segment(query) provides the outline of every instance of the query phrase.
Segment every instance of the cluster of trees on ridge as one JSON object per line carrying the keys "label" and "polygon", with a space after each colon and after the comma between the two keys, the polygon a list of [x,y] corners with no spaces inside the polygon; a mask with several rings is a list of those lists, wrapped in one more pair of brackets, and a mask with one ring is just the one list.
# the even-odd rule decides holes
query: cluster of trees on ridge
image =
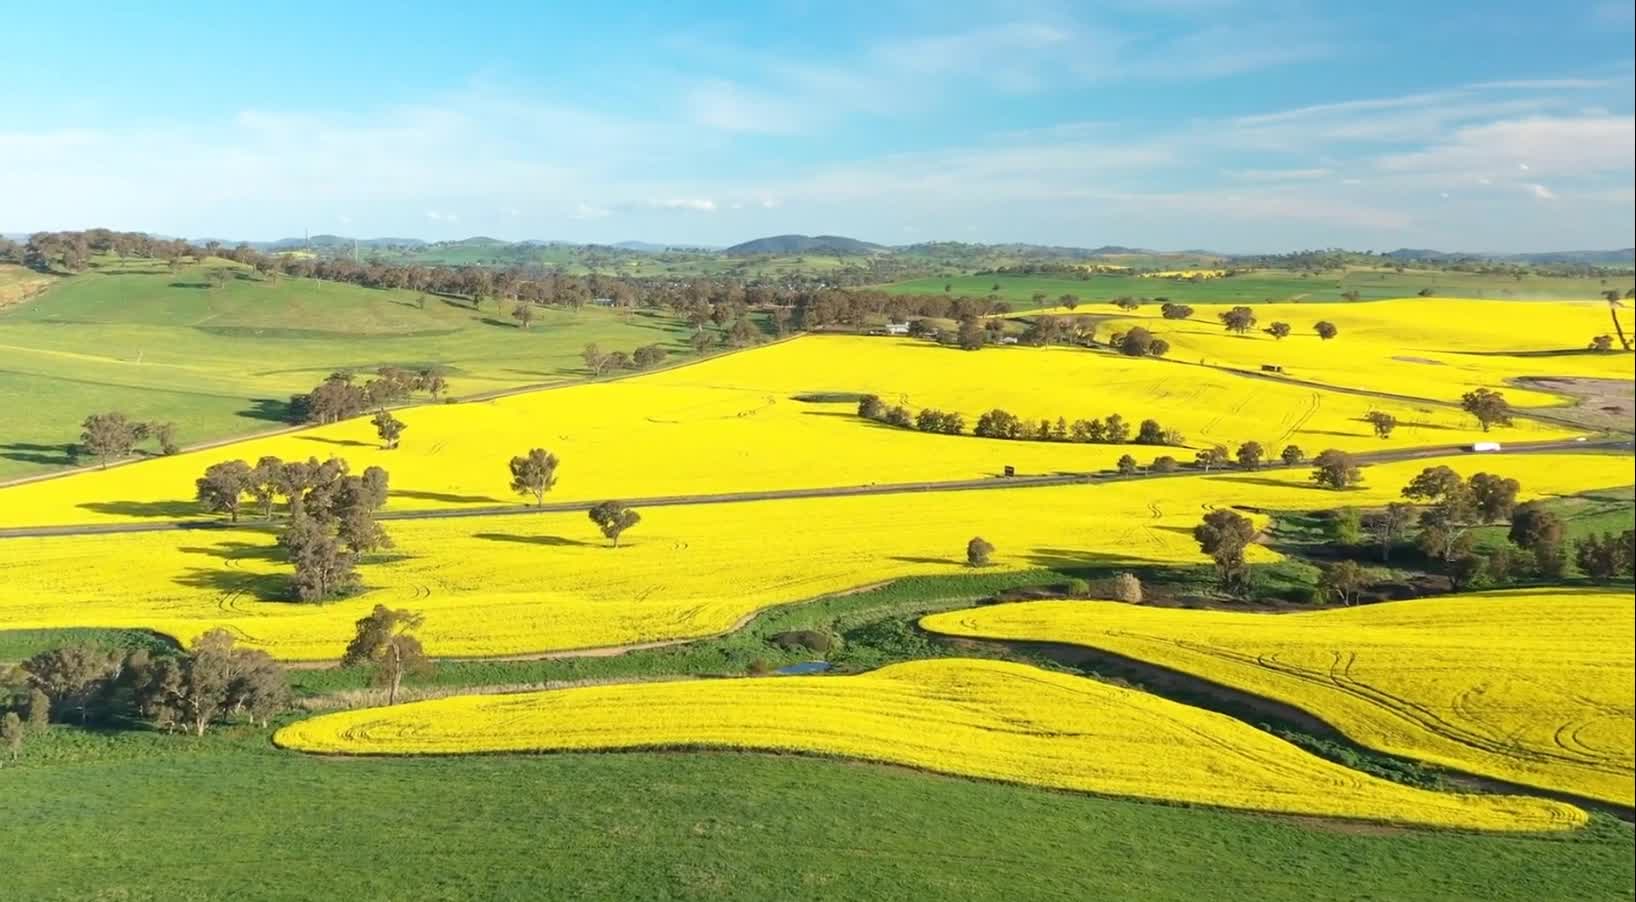
{"label": "cluster of trees on ridge", "polygon": [[[94,643],[74,643],[38,652],[0,675],[0,743],[13,761],[20,757],[29,736],[44,732],[53,721],[119,727],[138,721],[165,732],[202,736],[210,727],[242,721],[264,727],[293,703],[287,671],[262,650],[241,646],[231,632],[217,627],[197,637],[187,648],[110,648]],[[343,668],[367,668],[373,684],[387,689],[387,704],[396,704],[404,676],[429,672],[433,665],[413,631],[425,623],[420,613],[377,606],[354,624],[354,633],[339,662]]]}
{"label": "cluster of trees on ridge", "polygon": [[[1599,581],[1631,576],[1636,562],[1636,531],[1590,534],[1574,543],[1566,542],[1564,521],[1539,501],[1518,504],[1520,485],[1515,479],[1482,472],[1465,478],[1452,469],[1442,465],[1425,468],[1400,490],[1404,500],[1367,513],[1350,508],[1339,509],[1331,519],[1330,540],[1339,548],[1375,547],[1383,564],[1406,538],[1426,561],[1436,563],[1456,592],[1481,584],[1498,587],[1520,577],[1556,582],[1565,576],[1570,559],[1589,578]],[[1230,595],[1245,596],[1252,587],[1245,552],[1259,534],[1250,518],[1226,507],[1207,513],[1193,532],[1201,552],[1212,558],[1219,587]],[[1378,574],[1349,557],[1325,566],[1317,588],[1321,597],[1349,605],[1357,602],[1366,588],[1380,579]],[[1361,481],[1361,472],[1343,453],[1330,450],[1318,456],[1312,480],[1330,489],[1344,489]],[[1508,522],[1508,545],[1482,552],[1476,549],[1474,529]]]}

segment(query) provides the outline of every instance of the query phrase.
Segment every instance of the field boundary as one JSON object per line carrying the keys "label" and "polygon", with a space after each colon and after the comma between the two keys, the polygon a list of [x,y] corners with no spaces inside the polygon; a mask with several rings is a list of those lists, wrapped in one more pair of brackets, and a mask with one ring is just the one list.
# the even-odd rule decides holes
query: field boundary
{"label": "field boundary", "polygon": [[[1214,474],[1193,470],[1125,474],[1109,471],[1062,473],[1032,476],[989,476],[975,479],[749,491],[730,493],[656,496],[619,499],[632,508],[720,504],[799,499],[1051,487],[1168,478],[1207,477]],[[0,528],[0,539],[155,532],[174,530],[256,529],[274,526],[272,521],[233,522],[216,518],[125,523],[75,524]],[[598,498],[533,506],[513,505],[442,509],[418,509],[380,512],[375,519],[386,521],[468,518],[586,511],[600,502]],[[1555,440],[1511,445],[1484,455],[1632,450],[1632,442],[1621,439],[1605,439],[1596,441]],[[1442,445],[1353,455],[1360,465],[1452,456],[1470,451],[1467,445]],[[1311,464],[1286,464],[1281,461],[1262,465],[1261,470],[1305,469]],[[1214,475],[1238,471],[1226,467]]]}

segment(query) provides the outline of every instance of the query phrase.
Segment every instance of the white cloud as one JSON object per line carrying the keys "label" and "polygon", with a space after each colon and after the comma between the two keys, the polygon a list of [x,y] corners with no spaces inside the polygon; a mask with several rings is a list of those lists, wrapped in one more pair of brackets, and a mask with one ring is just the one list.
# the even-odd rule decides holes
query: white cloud
{"label": "white cloud", "polygon": [[456,214],[450,213],[445,213],[434,210],[427,210],[424,215],[426,219],[436,222],[457,222],[459,218]]}
{"label": "white cloud", "polygon": [[583,202],[578,202],[569,218],[583,221],[604,218],[611,214],[606,208],[596,206]]}
{"label": "white cloud", "polygon": [[1323,167],[1314,168],[1237,170],[1227,173],[1230,177],[1244,181],[1259,182],[1300,181],[1326,178],[1334,174],[1332,169]]}
{"label": "white cloud", "polygon": [[761,93],[753,92],[735,83],[723,80],[713,80],[694,87],[686,96],[685,105],[694,121],[698,124],[731,132],[746,132],[779,135],[797,134],[814,125],[812,118],[803,114],[797,105]]}
{"label": "white cloud", "polygon": [[1501,179],[1513,172],[1573,176],[1630,172],[1636,148],[1636,117],[1568,117],[1534,116],[1463,127],[1436,145],[1422,150],[1386,155],[1377,162],[1381,169],[1398,172],[1449,173]]}
{"label": "white cloud", "polygon": [[1535,183],[1526,186],[1533,197],[1542,200],[1555,200],[1557,195],[1544,185]]}
{"label": "white cloud", "polygon": [[708,198],[660,198],[658,199],[650,199],[645,203],[649,208],[661,210],[671,210],[701,212],[714,212],[718,209],[716,202]]}

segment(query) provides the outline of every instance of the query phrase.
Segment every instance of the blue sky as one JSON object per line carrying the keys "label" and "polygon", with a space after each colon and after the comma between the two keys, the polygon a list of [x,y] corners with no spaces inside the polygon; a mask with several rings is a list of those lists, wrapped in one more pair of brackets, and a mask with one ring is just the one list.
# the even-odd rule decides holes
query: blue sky
{"label": "blue sky", "polygon": [[214,4],[113,4],[91,16],[65,16],[40,3],[8,10],[0,82],[11,86],[0,122],[0,232],[104,226],[185,235],[259,239],[325,232],[370,236],[525,238],[723,244],[778,232],[839,233],[892,244],[938,239],[1259,251],[1329,246],[1510,251],[1635,245],[1632,7],[1628,2],[1332,3],[1155,0],[1101,3],[768,1],[740,4],[279,3],[247,11]]}

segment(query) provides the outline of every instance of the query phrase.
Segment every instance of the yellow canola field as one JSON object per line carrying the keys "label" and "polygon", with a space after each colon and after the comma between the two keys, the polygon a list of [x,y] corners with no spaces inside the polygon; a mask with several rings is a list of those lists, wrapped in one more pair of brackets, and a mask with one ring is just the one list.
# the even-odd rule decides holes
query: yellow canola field
{"label": "yellow canola field", "polygon": [[[609,548],[583,512],[387,523],[397,548],[360,568],[369,591],[347,600],[315,605],[282,601],[289,572],[270,530],[173,531],[94,536],[0,539],[0,628],[121,627],[151,628],[185,642],[218,625],[283,660],[336,660],[360,618],[376,603],[424,611],[427,625],[418,633],[432,655],[455,657],[519,654],[701,637],[730,630],[742,619],[770,606],[900,577],[963,573],[966,540],[980,534],[996,546],[995,567],[1017,570],[1085,562],[1205,563],[1189,533],[1210,506],[1242,505],[1263,510],[1308,509],[1389,501],[1421,467],[1447,462],[1466,474],[1482,469],[1518,478],[1528,496],[1629,483],[1630,457],[1557,454],[1424,460],[1370,467],[1364,488],[1341,495],[1312,487],[1305,470],[1185,477],[1085,486],[791,500],[648,508],[618,549]],[[1276,553],[1253,545],[1252,560],[1273,561]]]}
{"label": "yellow canola field", "polygon": [[950,659],[901,663],[859,676],[785,677],[613,685],[502,695],[467,695],[397,706],[329,714],[283,727],[273,741],[283,747],[309,752],[351,754],[441,754],[694,747],[807,752],[898,764],[953,774],[1088,792],[1244,809],[1461,828],[1540,831],[1571,828],[1586,822],[1584,812],[1562,803],[1525,797],[1448,794],[1402,786],[1330,763],[1232,718],[1133,690],[1008,662]]}
{"label": "yellow canola field", "polygon": [[[1101,326],[1104,336],[1140,324],[1171,343],[1171,358],[1252,371],[1264,365],[1282,366],[1286,377],[1315,383],[1450,401],[1479,386],[1502,391],[1513,405],[1523,407],[1562,405],[1565,400],[1552,394],[1509,385],[1511,378],[1555,376],[1632,380],[1635,373],[1630,353],[1585,351],[1593,336],[1614,333],[1605,301],[1516,301],[1417,298],[1400,300],[1350,303],[1250,303],[1257,317],[1256,330],[1241,336],[1228,333],[1216,317],[1232,305],[1195,305],[1195,316],[1185,321],[1162,320],[1157,305],[1146,305],[1134,317],[1111,320]],[[1289,323],[1293,333],[1281,341],[1261,331],[1277,320]],[[1340,334],[1325,342],[1312,329],[1319,320],[1335,323]],[[1630,309],[1620,312],[1628,336],[1633,329]]]}
{"label": "yellow canola field", "polygon": [[[0,490],[0,526],[112,522],[197,515],[192,484],[207,465],[224,459],[345,457],[356,471],[377,464],[391,472],[393,508],[420,509],[511,503],[507,461],[532,447],[546,447],[562,459],[554,501],[987,478],[1012,465],[1022,474],[1108,470],[1126,452],[1145,463],[1161,453],[1191,460],[1189,449],[1008,441],[924,434],[860,420],[852,403],[815,403],[794,397],[825,392],[873,392],[893,404],[963,411],[970,429],[981,412],[998,406],[1030,419],[1123,416],[1133,429],[1148,416],[1183,432],[1192,446],[1260,441],[1273,453],[1292,442],[1313,453],[1328,447],[1373,450],[1466,443],[1486,437],[1514,441],[1565,437],[1567,430],[1528,422],[1489,436],[1458,410],[1430,405],[1396,404],[1176,364],[1069,348],[993,348],[972,354],[915,340],[810,336],[669,371],[482,402],[416,407],[397,414],[409,426],[399,450],[383,451],[367,418]],[[1378,440],[1363,417],[1371,408],[1394,412],[1401,424],[1390,440]]]}
{"label": "yellow canola field", "polygon": [[1141,273],[1141,277],[1152,278],[1181,279],[1211,279],[1220,278],[1226,276],[1226,271],[1219,269],[1197,269],[1193,270],[1180,270],[1160,271]]}
{"label": "yellow canola field", "polygon": [[930,615],[921,621],[927,630],[959,636],[1066,642],[1089,646],[1182,671],[1306,710],[1370,748],[1507,781],[1631,806],[1636,772],[1633,766],[1633,686],[1636,682],[1629,592],[1535,589],[1487,593],[1282,615],[1149,608],[1098,602],[1042,602],[1005,605]]}

